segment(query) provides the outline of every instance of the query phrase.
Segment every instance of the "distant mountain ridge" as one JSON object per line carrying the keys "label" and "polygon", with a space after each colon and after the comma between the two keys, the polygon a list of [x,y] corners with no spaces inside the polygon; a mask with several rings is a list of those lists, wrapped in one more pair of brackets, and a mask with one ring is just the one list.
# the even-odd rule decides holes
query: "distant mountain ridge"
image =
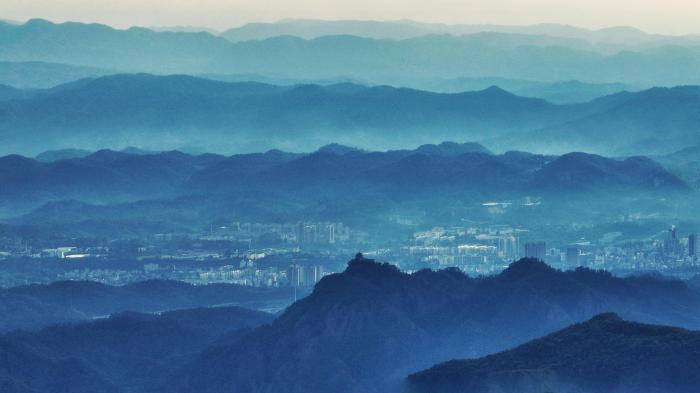
{"label": "distant mountain ridge", "polygon": [[3,101],[15,99],[19,99],[25,97],[25,93],[21,90],[10,86],[4,85],[0,85],[0,101]]}
{"label": "distant mountain ridge", "polygon": [[363,148],[400,149],[409,146],[451,140],[480,140],[501,150],[532,150],[544,153],[559,153],[577,150],[609,154],[628,149],[633,154],[643,154],[659,145],[643,147],[640,143],[664,131],[669,151],[698,143],[697,124],[698,87],[659,88],[635,93],[618,93],[582,104],[556,105],[540,99],[521,97],[494,86],[480,91],[446,94],[385,86],[369,87],[351,84],[279,86],[250,82],[228,83],[180,75],[168,76],[129,74],[83,80],[32,93],[28,98],[0,102],[0,135],[7,140],[0,152],[36,154],[41,150],[72,148],[95,150],[106,147],[117,149],[132,146],[153,150],[185,148],[203,151],[256,151],[272,149],[308,151],[317,146],[335,142]]}
{"label": "distant mountain ridge", "polygon": [[474,139],[512,130],[533,129],[570,119],[575,115],[569,108],[553,105],[543,100],[519,97],[494,87],[482,91],[456,94],[439,94],[407,89],[337,85],[325,86],[307,85],[282,87],[253,83],[226,83],[184,76],[161,77],[140,74],[111,76],[57,87],[30,99],[0,103],[0,135],[8,138],[9,144],[3,145],[6,152],[18,152],[44,141],[44,150],[51,148],[79,147],[93,150],[117,144],[130,145],[161,150],[179,146],[163,146],[163,141],[199,147],[209,151],[214,146],[230,149],[234,146],[257,150],[292,147],[296,151],[332,142],[353,143],[361,147],[378,146],[396,147],[399,134],[402,141],[434,142],[437,135],[450,135]]}
{"label": "distant mountain ridge", "polygon": [[[441,192],[445,198],[456,198],[459,193],[466,192],[486,198],[511,197],[519,195],[541,195],[553,200],[574,196],[584,198],[595,195],[605,200],[622,192],[632,192],[642,197],[651,197],[662,194],[668,197],[690,196],[693,191],[685,182],[650,159],[637,157],[620,160],[584,153],[572,153],[561,156],[548,156],[514,152],[496,155],[478,143],[461,143],[445,142],[438,145],[422,145],[414,150],[396,150],[384,152],[365,151],[337,144],[324,146],[315,152],[306,154],[287,153],[275,150],[264,153],[242,154],[227,157],[213,154],[191,155],[176,151],[154,153],[139,151],[132,153],[102,150],[81,157],[41,161],[15,155],[0,157],[0,182],[9,186],[0,191],[0,205],[16,215],[18,211],[33,209],[45,203],[72,200],[100,205],[121,203],[171,200],[167,204],[176,204],[179,199],[192,202],[194,196],[222,198],[229,193],[262,192],[292,201],[285,195],[292,191],[303,205],[316,203],[320,198],[345,199],[348,192],[361,199],[368,195],[384,195],[397,201],[424,198],[429,190]],[[64,219],[82,217],[89,212],[105,211],[105,206],[84,207],[82,214],[64,214]],[[48,213],[55,208],[70,207],[60,203],[46,206],[41,212]],[[61,216],[57,211],[39,221],[49,222]]]}
{"label": "distant mountain ridge", "polygon": [[253,73],[297,79],[318,80],[340,77],[367,81],[372,84],[400,84],[418,78],[494,77],[555,82],[565,80],[578,80],[590,83],[621,83],[647,86],[700,83],[697,74],[700,60],[695,37],[659,37],[624,28],[611,29],[594,32],[564,26],[546,25],[524,28],[477,27],[465,35],[456,36],[438,32],[399,40],[369,38],[347,35],[325,35],[307,40],[286,35],[257,40],[235,42],[203,32],[156,32],[142,27],[119,30],[99,24],[57,23],[34,19],[20,25],[0,24],[0,60],[16,62],[32,61],[69,64],[121,72],[180,73],[195,74],[248,74]]}
{"label": "distant mountain ridge", "polygon": [[46,162],[52,162],[66,159],[81,158],[85,157],[91,154],[90,150],[76,149],[72,149],[68,149],[54,150],[45,151],[39,154],[35,157],[37,161]]}
{"label": "distant mountain ridge", "polygon": [[28,330],[37,330],[54,324],[83,321],[126,311],[142,312],[147,313],[189,308],[206,307],[234,303],[244,304],[262,300],[290,300],[294,298],[290,291],[283,289],[273,289],[269,290],[228,284],[220,284],[196,286],[182,282],[153,280],[122,286],[110,286],[94,282],[61,281],[46,285],[32,285],[0,289],[0,314],[4,316],[0,324],[0,333],[19,329]]}
{"label": "distant mountain ridge", "polygon": [[634,46],[654,43],[659,41],[674,42],[687,42],[700,41],[700,37],[692,36],[668,36],[647,33],[633,27],[617,26],[594,30],[556,23],[544,23],[525,26],[485,25],[425,23],[409,20],[385,21],[353,20],[338,20],[332,21],[308,19],[287,19],[271,23],[251,23],[224,31],[219,35],[232,41],[260,40],[278,36],[287,35],[310,39],[331,35],[352,35],[380,39],[402,39],[413,38],[429,34],[449,34],[458,35],[491,32],[543,35],[583,39],[593,43],[625,45]]}
{"label": "distant mountain ridge", "polygon": [[54,87],[61,84],[67,83],[86,78],[90,78],[108,75],[115,72],[109,70],[65,64],[52,63],[36,61],[0,61],[0,84],[3,84],[22,89],[41,89]]}
{"label": "distant mountain ridge", "polygon": [[[700,115],[697,109],[700,105],[700,86],[679,86],[672,88],[655,88],[632,94],[618,94],[593,101],[591,105],[611,98],[620,102],[600,111],[570,122],[527,133],[523,138],[517,138],[518,142],[526,149],[533,146],[532,140],[545,141],[544,145],[556,146],[565,149],[575,146],[585,145],[592,149],[600,149],[604,144],[617,146],[615,153],[625,155],[644,149],[650,154],[662,154],[697,144],[693,135],[697,133]],[[645,140],[660,140],[660,130],[663,130],[663,144],[653,143],[648,146],[642,145]]]}

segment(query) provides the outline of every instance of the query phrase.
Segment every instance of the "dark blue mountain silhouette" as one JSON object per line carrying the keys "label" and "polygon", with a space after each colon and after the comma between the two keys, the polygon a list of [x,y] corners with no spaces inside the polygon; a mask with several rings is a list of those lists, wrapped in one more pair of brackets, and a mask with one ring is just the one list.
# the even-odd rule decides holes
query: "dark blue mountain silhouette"
{"label": "dark blue mountain silhouette", "polygon": [[698,352],[700,348],[700,333],[672,327],[649,325],[625,321],[614,313],[605,313],[542,338],[529,342],[514,349],[477,359],[446,362],[408,377],[408,390],[412,392],[449,393],[483,393],[496,391],[510,393],[555,391],[569,392],[578,391],[595,393],[614,392],[628,393],[643,392],[689,393],[696,391],[700,383],[698,372]]}
{"label": "dark blue mountain silhouette", "polygon": [[507,348],[610,310],[629,318],[653,323],[670,323],[691,327],[700,326],[696,311],[700,305],[697,295],[682,282],[650,278],[616,278],[606,273],[584,269],[568,272],[557,271],[537,261],[523,260],[515,263],[500,275],[486,278],[470,278],[457,270],[421,271],[408,275],[393,266],[358,257],[349,262],[346,272],[325,277],[315,286],[313,294],[289,307],[272,325],[254,330],[240,340],[210,349],[165,386],[169,391],[184,392],[197,388],[201,392],[239,391],[314,392],[339,391],[386,392],[398,387],[405,375],[435,363],[435,359],[476,356]]}

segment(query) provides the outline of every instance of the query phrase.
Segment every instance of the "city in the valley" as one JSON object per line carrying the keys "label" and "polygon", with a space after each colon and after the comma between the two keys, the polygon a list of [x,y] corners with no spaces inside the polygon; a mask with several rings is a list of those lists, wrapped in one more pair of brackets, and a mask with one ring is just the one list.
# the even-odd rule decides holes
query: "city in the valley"
{"label": "city in the valley", "polygon": [[501,225],[471,225],[427,228],[419,231],[408,217],[399,220],[405,227],[405,236],[399,241],[388,241],[338,222],[256,223],[246,222],[232,222],[227,225],[211,226],[200,233],[158,233],[138,239],[86,239],[64,240],[56,243],[44,242],[39,246],[23,239],[4,237],[0,239],[0,262],[7,273],[3,275],[1,285],[8,286],[66,280],[86,280],[119,285],[151,279],[181,280],[196,284],[227,283],[264,287],[312,287],[325,275],[344,270],[347,260],[357,252],[391,263],[408,272],[424,269],[456,268],[472,276],[497,274],[522,257],[537,258],[558,269],[569,270],[584,267],[596,270],[605,270],[621,276],[656,273],[687,279],[700,272],[696,234],[673,225],[647,238],[631,239],[616,231],[594,233],[595,228],[568,228],[569,236],[590,232],[591,238],[581,237],[572,242],[551,236],[539,229]]}

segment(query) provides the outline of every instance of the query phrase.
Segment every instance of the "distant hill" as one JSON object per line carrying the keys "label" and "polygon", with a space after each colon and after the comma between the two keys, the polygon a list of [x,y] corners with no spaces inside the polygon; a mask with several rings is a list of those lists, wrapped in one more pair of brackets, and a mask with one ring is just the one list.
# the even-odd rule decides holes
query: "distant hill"
{"label": "distant hill", "polygon": [[4,85],[0,85],[0,101],[4,101],[23,98],[28,94],[22,90],[15,88],[11,86]]}
{"label": "distant hill", "polygon": [[676,174],[688,183],[697,188],[700,187],[700,145],[695,145],[693,146],[686,147],[678,151],[667,154],[653,157],[655,158],[653,159],[661,164],[670,171]]}
{"label": "distant hill", "polygon": [[[268,165],[251,168],[240,174],[252,188],[264,187],[274,190],[283,190],[290,186],[299,190],[316,185],[332,189],[353,188],[359,184],[372,185],[373,189],[402,194],[420,193],[428,186],[434,190],[480,190],[495,194],[553,192],[552,197],[570,187],[582,196],[586,191],[607,193],[632,189],[647,193],[655,190],[672,192],[689,190],[687,184],[651,160],[642,157],[619,160],[583,153],[574,153],[553,157],[509,153],[496,156],[479,144],[443,143],[439,145],[423,145],[415,150],[380,152],[329,153],[321,151],[286,161],[271,161]],[[241,165],[244,155],[223,161],[192,176],[190,185],[210,192],[231,190],[242,186],[222,183],[221,179]]]}
{"label": "distant hill", "polygon": [[608,313],[599,315],[586,322],[580,323],[508,351],[473,360],[451,361],[409,376],[408,383],[410,392],[441,393],[483,393],[496,391],[506,393],[529,393],[549,391],[599,393],[618,392],[622,393],[645,392],[685,393],[695,392],[700,384],[700,333],[677,328],[642,324],[623,320],[615,314]]}
{"label": "distant hill", "polygon": [[91,154],[90,150],[74,149],[62,149],[60,150],[51,150],[40,153],[35,158],[39,161],[48,163],[61,160],[68,159],[79,158],[83,158]]}
{"label": "distant hill", "polygon": [[0,61],[0,84],[8,85],[16,88],[29,89],[44,89],[86,78],[102,76],[115,72],[97,68],[35,61]]}
{"label": "distant hill", "polygon": [[364,151],[356,148],[335,143],[331,143],[333,144],[328,144],[321,147],[315,152],[320,153],[327,153],[340,155],[344,155],[350,153],[360,153],[358,154],[364,153]]}
{"label": "distant hill", "polygon": [[60,199],[73,199],[96,202],[115,202],[180,195],[185,181],[194,173],[223,159],[221,156],[211,155],[191,156],[176,151],[148,155],[117,152],[109,150],[101,150],[83,157],[46,162],[42,162],[19,156],[0,157],[0,179],[8,184],[12,184],[12,188],[6,188],[0,199],[0,206],[13,200],[27,205],[39,201],[54,200],[60,195]]}
{"label": "distant hill", "polygon": [[437,145],[431,144],[422,145],[417,148],[416,152],[430,155],[447,156],[456,156],[471,153],[493,154],[492,152],[482,145],[478,143],[465,143],[461,144],[452,142],[444,142]]}
{"label": "distant hill", "polygon": [[635,89],[627,85],[619,83],[597,84],[593,84],[583,83],[579,81],[566,81],[547,84],[541,84],[514,90],[509,90],[521,96],[541,98],[554,103],[562,104],[579,103],[588,102],[598,98],[624,91],[635,90]]}
{"label": "distant hill", "polygon": [[587,83],[576,80],[547,82],[531,80],[489,77],[462,77],[453,79],[435,78],[416,78],[401,83],[404,86],[424,90],[447,93],[478,90],[482,90],[494,85],[520,96],[540,98],[556,104],[568,104],[588,102],[598,98],[626,91],[637,91],[642,90],[642,86],[618,83]]}
{"label": "distant hill", "polygon": [[416,23],[399,21],[395,22],[362,21],[345,20],[341,21],[303,20],[285,20],[273,23],[249,23],[242,26],[230,29],[219,34],[232,42],[254,40],[261,40],[279,36],[295,36],[306,39],[311,39],[331,35],[351,35],[370,38],[387,39],[406,39],[437,32],[436,28],[432,29],[427,25],[423,25]]}
{"label": "distant hill", "polygon": [[148,26],[147,28],[154,31],[159,32],[173,32],[196,33],[205,32],[214,35],[220,34],[220,32],[214,29],[200,26],[177,25],[175,26]]}
{"label": "distant hill", "polygon": [[236,341],[207,350],[197,360],[185,367],[165,387],[170,392],[189,392],[196,388],[201,393],[228,391],[265,392],[386,392],[398,387],[406,375],[442,360],[478,356],[504,349],[587,319],[603,311],[615,311],[627,318],[654,323],[671,323],[692,328],[699,326],[697,294],[680,281],[649,278],[616,278],[606,273],[584,269],[568,272],[557,271],[538,261],[524,260],[514,263],[500,275],[486,278],[470,278],[455,269],[436,271],[425,270],[408,275],[391,266],[358,257],[350,261],[345,272],[324,277],[316,286],[312,294],[291,306],[269,326],[258,328]]}
{"label": "distant hill", "polygon": [[[117,30],[105,25],[68,22],[57,24],[42,19],[32,19],[21,25],[15,26],[10,25],[0,26],[0,58],[16,62],[36,61],[53,63],[72,64],[97,68],[123,70],[155,70],[153,66],[160,58],[161,64],[156,69],[163,72],[172,71],[184,72],[198,68],[196,64],[204,61],[211,56],[211,52],[219,52],[229,44],[225,39],[205,33],[157,32],[143,28],[131,28],[127,30]],[[168,67],[166,63],[171,63],[174,67]]]}
{"label": "distant hill", "polygon": [[657,163],[646,157],[634,157],[623,160],[613,160],[599,156],[582,153],[570,153],[562,156],[544,166],[535,176],[534,183],[543,189],[554,188],[564,192],[568,191],[579,193],[586,189],[593,191],[597,189],[604,189],[610,186],[617,187],[682,189],[688,187],[683,181],[669,172]]}
{"label": "distant hill", "polygon": [[[618,95],[613,97],[624,97],[621,101],[602,110],[579,119],[528,133],[515,140],[526,149],[535,146],[534,140],[545,150],[575,148],[591,151],[599,151],[606,146],[616,146],[609,152],[626,156],[642,150],[652,154],[666,154],[685,147],[698,144],[694,135],[700,120],[700,113],[696,110],[700,105],[700,86],[681,86],[673,88],[656,88],[632,94]],[[656,141],[644,146],[643,141]]]}
{"label": "distant hill", "polygon": [[0,364],[0,384],[5,392],[51,393],[56,392],[94,392],[98,391],[119,392],[153,392],[173,371],[191,361],[197,353],[225,335],[235,335],[237,330],[253,328],[271,322],[272,315],[235,307],[182,310],[154,315],[132,313],[121,313],[104,319],[78,324],[53,326],[34,333],[14,332],[0,337],[0,348],[3,352],[3,360]]}
{"label": "distant hill", "polygon": [[0,289],[0,313],[3,317],[0,323],[0,333],[18,329],[39,329],[52,324],[83,321],[125,311],[152,312],[235,303],[242,304],[258,301],[291,299],[293,297],[288,290],[280,289],[270,290],[224,284],[194,286],[186,283],[170,281],[149,281],[116,287],[90,282],[69,282],[58,282],[46,285],[33,285]]}

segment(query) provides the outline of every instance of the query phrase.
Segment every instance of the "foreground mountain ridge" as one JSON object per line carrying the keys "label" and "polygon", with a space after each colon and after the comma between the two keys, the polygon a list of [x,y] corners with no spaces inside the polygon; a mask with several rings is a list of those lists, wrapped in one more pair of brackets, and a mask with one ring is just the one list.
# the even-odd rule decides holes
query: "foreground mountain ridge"
{"label": "foreground mountain ridge", "polygon": [[388,264],[380,264],[359,256],[349,263],[345,272],[326,277],[319,282],[310,296],[295,303],[269,326],[254,330],[236,342],[208,350],[166,386],[167,391],[186,392],[196,388],[202,392],[243,391],[250,392],[302,392],[349,391],[382,392],[398,390],[405,375],[435,363],[435,359],[453,358],[458,353],[477,355],[501,350],[589,318],[600,312],[612,310],[637,320],[671,323],[691,327],[698,326],[699,320],[686,310],[681,320],[676,312],[688,306],[694,309],[699,305],[697,295],[681,282],[644,278],[616,278],[605,273],[581,269],[570,272],[559,272],[536,260],[520,260],[499,275],[488,278],[470,278],[453,269],[435,272],[422,271],[409,275]]}
{"label": "foreground mountain ridge", "polygon": [[[669,348],[681,348],[675,353],[661,351],[659,356],[686,356],[687,372],[693,372],[697,334],[678,328],[661,328],[624,322],[609,313],[587,320],[603,312],[616,312],[625,318],[654,324],[670,324],[693,329],[700,327],[700,293],[682,281],[660,277],[617,278],[605,272],[582,268],[564,273],[536,260],[525,259],[512,263],[503,273],[488,277],[470,277],[455,269],[404,273],[392,265],[373,261],[358,254],[343,272],[324,277],[309,296],[298,301],[277,317],[236,307],[210,307],[149,314],[115,311],[110,317],[50,326],[37,331],[16,331],[0,335],[0,388],[11,393],[46,393],[103,391],[119,393],[192,392],[226,392],[230,391],[299,393],[344,392],[403,392],[405,376],[454,358],[473,358],[504,350],[564,328],[564,330],[509,351],[514,355],[485,365],[506,368],[522,353],[539,353],[534,359],[555,370],[524,374],[532,384],[512,386],[541,386],[533,382],[567,382],[566,376],[586,376],[590,370],[600,371],[599,363],[622,359],[611,364],[614,372],[598,372],[588,387],[609,387],[607,378],[622,369],[620,381],[634,381],[635,374],[627,374],[629,361],[612,355],[618,352],[641,362],[643,370],[665,382],[677,363],[675,359],[662,368],[653,368],[659,358],[648,356],[642,360],[637,352],[670,341]],[[69,303],[87,312],[88,308],[73,299],[77,296],[94,309],[100,308],[102,285],[77,282],[10,288],[0,296],[6,303],[9,298],[51,298],[55,304]],[[185,285],[165,282],[144,282],[125,289],[120,293],[163,294],[169,299],[186,298],[164,288]],[[562,362],[553,360],[552,350],[564,360],[577,362],[573,372],[553,380]],[[471,364],[479,360],[447,364]],[[502,359],[500,354],[484,358]]]}
{"label": "foreground mountain ridge", "polygon": [[472,393],[500,392],[509,393],[532,393],[545,391],[595,393],[617,392],[622,393],[643,392],[688,393],[696,391],[700,383],[700,332],[672,327],[649,325],[626,321],[613,313],[606,313],[507,351],[474,360],[457,360],[444,363],[407,377],[410,392],[451,393],[467,392]]}
{"label": "foreground mountain ridge", "polygon": [[106,318],[88,322],[56,325],[34,332],[17,331],[0,336],[0,352],[3,360],[0,364],[0,387],[4,393],[113,392],[153,392],[177,369],[193,359],[197,353],[221,339],[232,339],[245,330],[269,323],[273,315],[236,307],[219,307],[180,310],[153,314],[143,314],[132,312],[117,313]]}

